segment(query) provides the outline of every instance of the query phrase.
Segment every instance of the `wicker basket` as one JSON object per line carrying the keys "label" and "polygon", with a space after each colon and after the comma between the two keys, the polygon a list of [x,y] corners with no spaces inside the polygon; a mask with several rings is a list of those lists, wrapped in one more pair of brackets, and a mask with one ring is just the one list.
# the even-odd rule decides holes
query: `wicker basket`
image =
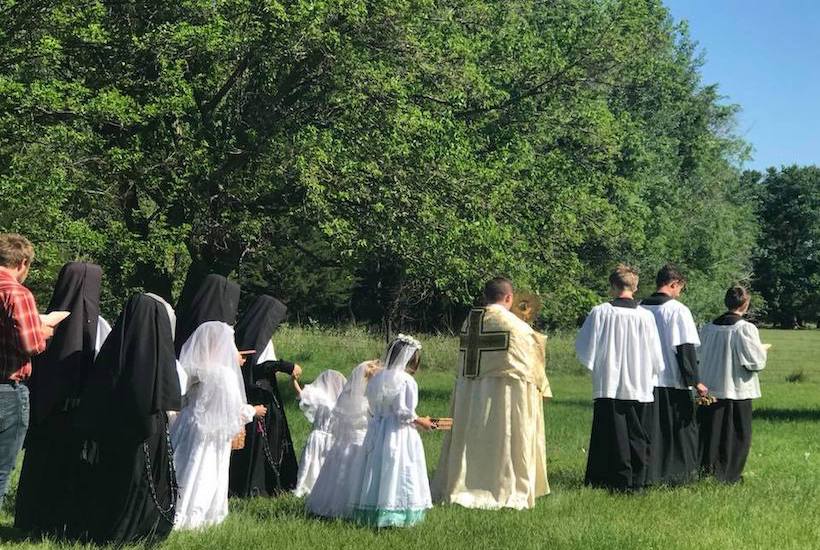
{"label": "wicker basket", "polygon": [[236,435],[231,441],[231,450],[239,450],[244,449],[245,445],[245,441],[246,433],[244,429]]}

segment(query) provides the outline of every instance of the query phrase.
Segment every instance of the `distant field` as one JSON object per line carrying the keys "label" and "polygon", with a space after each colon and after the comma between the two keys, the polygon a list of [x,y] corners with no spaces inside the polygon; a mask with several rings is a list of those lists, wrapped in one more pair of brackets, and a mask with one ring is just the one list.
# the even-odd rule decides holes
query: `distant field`
{"label": "distant field", "polygon": [[[374,531],[339,522],[318,521],[304,516],[302,500],[291,497],[231,502],[232,514],[223,525],[198,533],[175,533],[161,548],[174,549],[212,548],[275,549],[397,548],[403,550],[445,548],[574,548],[629,549],[682,548],[743,549],[820,548],[820,330],[794,331],[763,330],[762,340],[773,344],[769,365],[760,376],[764,397],[755,402],[753,446],[742,485],[726,487],[707,480],[684,488],[652,490],[637,496],[615,495],[581,486],[592,411],[589,379],[573,359],[572,336],[551,337],[549,374],[555,399],[546,404],[548,464],[552,494],[541,499],[533,511],[473,511],[451,506],[433,508],[424,524],[413,529]],[[274,337],[280,356],[303,364],[307,382],[329,367],[348,373],[359,361],[379,356],[384,343],[361,332],[333,332],[285,328]],[[444,415],[448,409],[457,345],[453,338],[421,338],[425,346],[423,369],[417,376],[421,388],[419,414]],[[8,507],[0,517],[0,548],[82,548],[45,541],[26,541],[13,528]],[[291,398],[288,411],[296,446],[301,449],[310,427]],[[430,474],[438,462],[442,435],[423,434]]]}

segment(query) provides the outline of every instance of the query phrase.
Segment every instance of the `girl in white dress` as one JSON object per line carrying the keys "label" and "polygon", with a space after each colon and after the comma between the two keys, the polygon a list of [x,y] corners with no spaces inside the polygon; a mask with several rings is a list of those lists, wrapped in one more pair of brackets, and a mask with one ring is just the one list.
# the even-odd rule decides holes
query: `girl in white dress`
{"label": "girl in white dress", "polygon": [[293,493],[299,497],[304,496],[310,493],[318,476],[325,458],[333,443],[330,427],[332,411],[340,394],[346,382],[345,376],[334,370],[328,370],[321,373],[314,382],[301,389],[295,379],[294,385],[299,395],[300,407],[305,416],[312,425],[312,429],[302,453],[298,472],[297,485]]}
{"label": "girl in white dress", "polygon": [[228,490],[231,441],[255,415],[263,415],[267,412],[263,406],[253,407],[247,403],[240,367],[241,358],[234,342],[234,331],[229,325],[214,320],[200,325],[180,350],[180,363],[188,377],[188,390],[183,407],[170,431],[179,490],[174,529],[192,529],[221,523],[228,514]]}
{"label": "girl in white dress", "polygon": [[337,400],[330,419],[330,430],[333,442],[306,502],[307,510],[315,515],[330,518],[351,518],[352,486],[360,489],[360,482],[351,483],[351,472],[363,472],[365,455],[363,446],[368,424],[368,407],[365,392],[368,380],[381,370],[381,362],[377,360],[363,362],[355,368]]}
{"label": "girl in white dress", "polygon": [[412,376],[419,367],[421,344],[411,336],[399,335],[389,346],[384,359],[385,368],[369,382],[366,392],[371,416],[364,443],[366,456],[362,475],[354,477],[360,483],[353,491],[353,519],[362,524],[377,527],[408,527],[423,521],[426,512],[432,505],[424,451],[418,429],[430,430],[433,426],[429,417],[419,418],[415,411],[418,401],[418,387]]}

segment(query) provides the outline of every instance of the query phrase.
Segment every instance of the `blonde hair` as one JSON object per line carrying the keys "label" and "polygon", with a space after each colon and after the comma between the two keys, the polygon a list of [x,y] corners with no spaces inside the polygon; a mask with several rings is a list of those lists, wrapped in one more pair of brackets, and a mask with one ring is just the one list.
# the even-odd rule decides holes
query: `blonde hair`
{"label": "blonde hair", "polygon": [[622,291],[629,291],[633,292],[637,291],[639,278],[637,270],[625,264],[619,264],[612,272],[609,277],[610,286],[615,290]]}
{"label": "blonde hair", "polygon": [[34,260],[34,249],[32,244],[28,239],[21,235],[14,233],[4,233],[0,235],[0,266],[13,269],[18,267],[22,262],[27,260],[29,264]]}
{"label": "blonde hair", "polygon": [[364,376],[365,380],[369,380],[371,378],[376,374],[383,369],[383,365],[381,360],[376,359],[365,362],[365,372]]}

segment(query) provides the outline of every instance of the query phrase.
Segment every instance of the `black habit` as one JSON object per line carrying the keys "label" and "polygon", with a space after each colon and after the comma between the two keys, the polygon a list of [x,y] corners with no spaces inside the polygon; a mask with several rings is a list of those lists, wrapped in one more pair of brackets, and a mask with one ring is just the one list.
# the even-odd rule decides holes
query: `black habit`
{"label": "black habit", "polygon": [[239,350],[255,350],[256,354],[248,356],[243,370],[248,400],[253,405],[265,405],[268,409],[267,415],[246,425],[245,448],[232,453],[230,475],[230,494],[238,497],[267,496],[295,489],[298,467],[284,408],[276,380],[277,371],[292,375],[294,364],[280,360],[258,363],[257,359],[271,341],[271,336],[285,317],[286,306],[270,296],[259,296],[242,318],[236,328],[236,339]]}
{"label": "black habit", "polygon": [[240,286],[220,275],[209,274],[195,291],[183,297],[177,308],[177,323],[175,341],[175,350],[178,357],[182,347],[201,324],[210,321],[220,321],[232,326],[236,323],[238,311],[240,294]]}
{"label": "black habit", "polygon": [[85,446],[86,468],[83,477],[83,488],[76,508],[82,513],[75,521],[75,535],[102,544],[126,544],[142,541],[156,542],[167,537],[173,526],[177,491],[166,411],[179,411],[182,405],[169,317],[163,304],[143,293],[130,299],[99,354],[78,411],[79,429],[88,436]]}
{"label": "black habit", "polygon": [[25,453],[17,495],[15,514],[15,527],[33,533],[62,535],[70,521],[70,501],[76,491],[77,472],[81,466],[82,440],[73,428],[73,420],[86,380],[94,362],[97,328],[100,309],[101,267],[88,263],[68,263],[61,270],[47,311],[69,311],[71,315],[58,325],[43,354],[33,358],[32,376],[28,383],[31,394],[30,424],[25,443]]}

